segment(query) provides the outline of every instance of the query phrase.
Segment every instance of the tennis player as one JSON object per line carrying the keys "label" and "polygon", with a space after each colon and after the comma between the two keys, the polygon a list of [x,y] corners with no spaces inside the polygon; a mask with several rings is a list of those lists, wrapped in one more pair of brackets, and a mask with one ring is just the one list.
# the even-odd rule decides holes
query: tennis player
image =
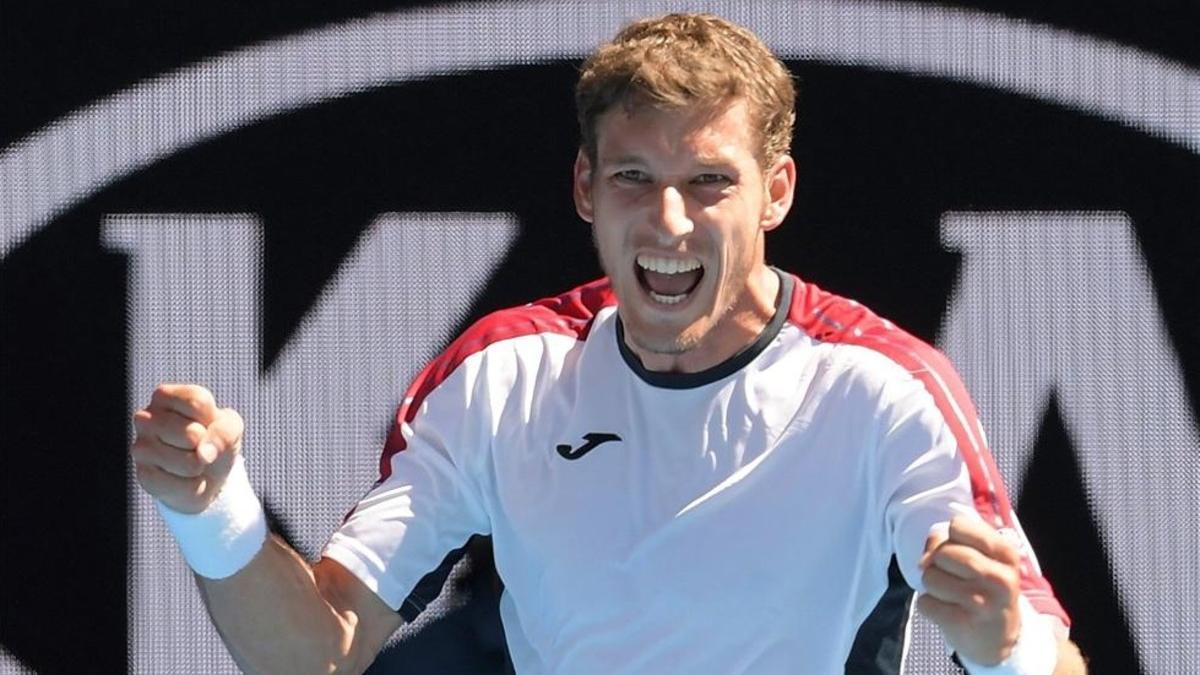
{"label": "tennis player", "polygon": [[1082,673],[1083,659],[1068,640],[1068,619],[1045,580],[1006,496],[972,403],[943,355],[869,310],[765,263],[765,234],[781,224],[792,203],[798,172],[790,155],[795,93],[789,72],[751,32],[712,16],[680,14],[632,23],[585,62],[576,93],[582,142],[574,167],[574,201],[589,224],[606,277],[563,294],[485,317],[460,336],[416,378],[402,401],[381,459],[381,475],[312,565],[270,532],[244,467],[241,417],[200,386],[164,384],[134,417],[137,433],[131,452],[140,483],[158,503],[199,583],[213,620],[238,663],[249,672],[362,672],[400,625],[424,608],[431,573],[476,534],[490,534],[504,587],[501,614],[514,667],[521,675],[625,673],[900,673],[914,604],[941,628],[949,649],[972,675]]}

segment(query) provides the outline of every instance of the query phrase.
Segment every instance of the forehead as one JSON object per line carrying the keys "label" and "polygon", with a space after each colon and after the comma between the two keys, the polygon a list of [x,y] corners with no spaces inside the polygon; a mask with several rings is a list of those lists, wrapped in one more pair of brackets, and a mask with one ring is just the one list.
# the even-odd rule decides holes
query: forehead
{"label": "forehead", "polygon": [[716,161],[740,160],[754,157],[756,148],[747,102],[739,99],[732,102],[716,105],[663,108],[647,104],[614,106],[599,117],[596,126],[597,154],[599,162],[616,161],[626,158],[648,159],[660,156],[687,156]]}

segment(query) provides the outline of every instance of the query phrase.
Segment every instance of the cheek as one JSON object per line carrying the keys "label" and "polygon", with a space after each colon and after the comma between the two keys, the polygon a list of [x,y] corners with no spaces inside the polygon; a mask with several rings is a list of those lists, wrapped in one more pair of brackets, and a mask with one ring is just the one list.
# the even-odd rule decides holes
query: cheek
{"label": "cheek", "polygon": [[592,226],[592,238],[602,265],[610,276],[615,272],[614,266],[618,264],[621,257],[623,235],[621,230],[611,224],[602,224]]}
{"label": "cheek", "polygon": [[745,274],[748,269],[752,267],[757,248],[756,236],[757,230],[757,221],[747,222],[743,213],[743,220],[727,221],[723,227],[710,231],[708,244],[712,247],[714,257],[722,267],[720,277],[727,279]]}

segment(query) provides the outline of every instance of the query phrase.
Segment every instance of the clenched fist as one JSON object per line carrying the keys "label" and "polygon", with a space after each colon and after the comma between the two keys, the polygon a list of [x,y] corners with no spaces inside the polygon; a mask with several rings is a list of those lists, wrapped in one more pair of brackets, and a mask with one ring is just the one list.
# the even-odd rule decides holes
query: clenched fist
{"label": "clenched fist", "polygon": [[137,480],[147,492],[173,510],[184,513],[197,513],[204,510],[218,495],[240,450],[244,424],[240,415],[231,408],[218,408],[211,392],[201,386],[184,384],[162,384],[156,388],[147,407],[133,414],[136,435],[130,453],[135,465]]}
{"label": "clenched fist", "polygon": [[920,564],[927,592],[918,598],[918,608],[941,628],[946,637],[960,655],[982,665],[992,665],[1005,659],[1017,641],[1022,624],[1018,609],[1020,557],[1015,547],[989,525],[981,520],[958,516],[950,522],[948,533],[931,532]]}

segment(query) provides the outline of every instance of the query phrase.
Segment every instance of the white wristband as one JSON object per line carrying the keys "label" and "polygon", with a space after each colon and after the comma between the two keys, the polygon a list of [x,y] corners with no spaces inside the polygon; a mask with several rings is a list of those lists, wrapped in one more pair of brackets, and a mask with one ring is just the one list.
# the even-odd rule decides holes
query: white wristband
{"label": "white wristband", "polygon": [[238,453],[225,483],[217,497],[204,511],[194,514],[181,513],[155,500],[159,511],[178,544],[187,563],[198,574],[209,579],[221,579],[232,575],[247,565],[262,547],[267,533],[265,514],[248,478],[242,455]]}
{"label": "white wristband", "polygon": [[963,666],[970,675],[1051,675],[1056,667],[1058,652],[1057,636],[1051,624],[1052,618],[1044,616],[1037,612],[1022,594],[1018,599],[1021,622],[1021,627],[1017,642],[1007,658],[1000,663],[992,666],[984,666],[971,662],[960,654],[959,659]]}

